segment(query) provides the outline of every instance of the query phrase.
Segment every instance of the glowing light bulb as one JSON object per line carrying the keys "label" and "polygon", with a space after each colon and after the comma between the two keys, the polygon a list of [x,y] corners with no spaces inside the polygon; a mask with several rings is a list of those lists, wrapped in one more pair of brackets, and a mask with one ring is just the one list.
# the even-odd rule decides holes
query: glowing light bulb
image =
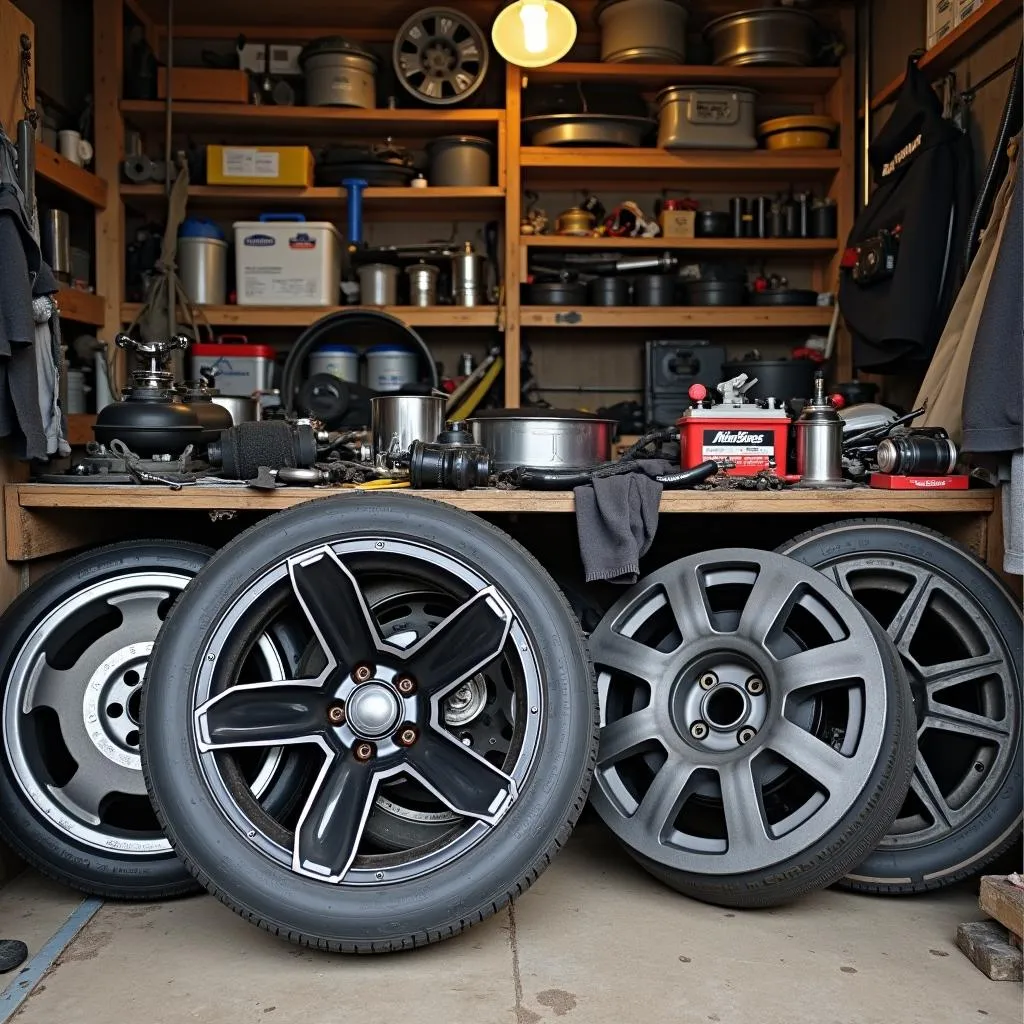
{"label": "glowing light bulb", "polygon": [[532,0],[524,0],[518,13],[522,24],[525,48],[528,53],[535,54],[543,53],[549,47],[548,24],[548,15],[545,1],[536,2]]}

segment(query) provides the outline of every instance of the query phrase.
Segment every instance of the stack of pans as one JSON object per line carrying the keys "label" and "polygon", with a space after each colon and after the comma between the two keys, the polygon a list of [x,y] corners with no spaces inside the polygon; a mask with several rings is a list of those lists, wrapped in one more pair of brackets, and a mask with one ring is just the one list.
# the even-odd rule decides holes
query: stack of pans
{"label": "stack of pans", "polygon": [[346,145],[327,148],[318,155],[315,171],[316,185],[341,188],[343,180],[350,178],[363,179],[369,186],[384,187],[403,187],[408,185],[417,174],[411,155],[408,151],[397,147],[368,145]]}

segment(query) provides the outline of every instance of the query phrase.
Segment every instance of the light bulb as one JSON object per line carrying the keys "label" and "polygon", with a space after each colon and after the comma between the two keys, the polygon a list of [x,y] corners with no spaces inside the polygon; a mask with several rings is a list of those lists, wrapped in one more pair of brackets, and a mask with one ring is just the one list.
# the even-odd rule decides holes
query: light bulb
{"label": "light bulb", "polygon": [[523,0],[519,13],[523,29],[524,45],[527,52],[533,54],[543,53],[549,46],[548,25],[548,15],[545,0]]}

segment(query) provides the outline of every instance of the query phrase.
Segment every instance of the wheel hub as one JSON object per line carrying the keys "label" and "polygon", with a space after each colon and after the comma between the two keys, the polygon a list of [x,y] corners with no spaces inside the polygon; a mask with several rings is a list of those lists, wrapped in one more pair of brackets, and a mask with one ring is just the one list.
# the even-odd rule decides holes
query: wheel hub
{"label": "wheel hub", "polygon": [[103,757],[116,764],[137,770],[141,769],[139,750],[139,712],[142,681],[153,642],[140,642],[116,650],[103,661],[91,676],[84,693],[82,708],[85,729],[92,743]]}
{"label": "wheel hub", "polygon": [[389,735],[399,723],[402,711],[402,704],[396,692],[383,682],[375,680],[358,687],[351,696],[346,705],[347,720],[352,730],[358,738],[368,740],[379,740]]}

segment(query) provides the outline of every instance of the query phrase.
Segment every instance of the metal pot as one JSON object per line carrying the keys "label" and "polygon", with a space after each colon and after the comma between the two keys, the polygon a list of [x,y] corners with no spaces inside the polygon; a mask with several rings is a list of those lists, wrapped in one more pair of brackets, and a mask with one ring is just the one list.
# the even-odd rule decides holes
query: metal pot
{"label": "metal pot", "polygon": [[359,267],[358,272],[360,284],[360,303],[365,306],[397,306],[398,278],[398,268],[390,264],[372,263]]}
{"label": "metal pot", "polygon": [[630,301],[630,280],[626,277],[599,277],[590,281],[588,287],[588,295],[590,304],[595,306],[616,307],[628,305]]}
{"label": "metal pot", "polygon": [[437,281],[439,270],[436,266],[424,263],[417,263],[407,268],[406,272],[409,282],[409,305],[420,307],[429,307],[437,304]]}
{"label": "metal pot", "polygon": [[524,298],[527,305],[548,305],[568,307],[584,306],[588,304],[588,292],[587,287],[583,282],[571,281],[536,282],[526,286]]}
{"label": "metal pot", "polygon": [[733,237],[733,219],[729,213],[718,211],[705,210],[697,213],[695,225],[696,237],[719,238]]}
{"label": "metal pot", "polygon": [[397,454],[406,452],[413,441],[434,442],[443,428],[447,396],[400,396],[391,395],[371,398],[371,420],[372,452],[375,463],[380,465],[389,452]]}
{"label": "metal pot", "polygon": [[594,228],[597,220],[592,212],[577,207],[573,207],[562,212],[556,219],[555,233],[560,235],[581,236],[589,235]]}
{"label": "metal pot", "polygon": [[685,41],[688,16],[688,10],[682,0],[605,0],[595,9],[595,18],[601,31],[601,60],[610,62],[685,63]]}
{"label": "metal pot", "polygon": [[653,119],[640,117],[589,113],[585,114],[555,114],[523,118],[522,125],[528,144],[554,146],[618,146],[634,148],[642,146],[657,125]]}
{"label": "metal pot", "polygon": [[766,8],[733,13],[712,21],[705,27],[704,36],[713,50],[713,64],[718,65],[738,66],[747,65],[806,66],[813,63],[817,50],[816,38],[818,31],[818,22],[806,12],[784,8]]}
{"label": "metal pot", "polygon": [[466,242],[462,251],[452,257],[452,299],[454,304],[460,306],[473,307],[487,304],[487,292],[484,255],[475,251],[472,243]]}
{"label": "metal pot", "polygon": [[485,187],[491,184],[494,146],[488,139],[473,136],[458,135],[440,137],[428,143],[426,150],[429,162],[428,180],[431,186],[446,187]]}
{"label": "metal pot", "polygon": [[218,393],[212,397],[212,403],[225,409],[230,413],[234,425],[244,422],[252,422],[260,420],[260,405],[255,398],[249,397],[222,395]]}
{"label": "metal pot", "polygon": [[302,51],[299,58],[305,76],[307,105],[312,106],[338,106],[371,109],[376,108],[375,87],[375,76],[378,60],[372,53],[341,37],[333,36],[313,40]]}
{"label": "metal pot", "polygon": [[535,409],[495,409],[478,413],[470,422],[475,440],[491,453],[495,471],[499,472],[520,466],[544,469],[584,468],[609,460],[616,422],[571,410]]}
{"label": "metal pot", "polygon": [[805,114],[774,118],[758,125],[757,133],[764,147],[769,150],[792,149],[826,149],[830,147],[832,138],[839,126],[835,120],[826,116]]}
{"label": "metal pot", "polygon": [[672,306],[676,304],[676,294],[678,279],[674,276],[666,274],[642,274],[635,277],[633,283],[633,303],[638,306]]}
{"label": "metal pot", "polygon": [[757,306],[817,306],[818,293],[811,289],[777,288],[758,292],[754,291],[751,295],[751,304]]}
{"label": "metal pot", "polygon": [[747,288],[745,282],[710,280],[683,282],[683,292],[688,304],[695,306],[737,306],[746,304],[748,296]]}

